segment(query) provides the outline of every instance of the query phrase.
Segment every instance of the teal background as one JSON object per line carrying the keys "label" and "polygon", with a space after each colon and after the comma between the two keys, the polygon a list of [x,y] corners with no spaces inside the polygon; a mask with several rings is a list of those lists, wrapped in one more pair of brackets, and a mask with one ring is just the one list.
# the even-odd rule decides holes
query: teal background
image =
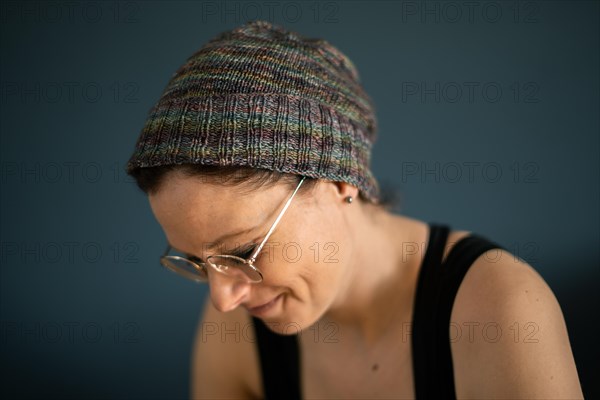
{"label": "teal background", "polygon": [[397,188],[402,196],[398,212],[427,221],[445,222],[454,228],[480,233],[503,245],[535,267],[552,288],[561,304],[586,398],[598,398],[598,319],[599,245],[599,2],[593,1],[481,2],[469,9],[463,2],[375,1],[253,3],[172,1],[90,2],[7,2],[1,2],[0,120],[1,194],[0,344],[3,398],[107,398],[174,399],[188,396],[190,345],[207,290],[163,270],[157,262],[166,240],[143,195],[122,171],[148,112],[174,71],[199,47],[215,35],[256,17],[273,21],[308,36],[325,38],[353,59],[378,111],[379,135],[373,151],[373,171],[383,184]]}

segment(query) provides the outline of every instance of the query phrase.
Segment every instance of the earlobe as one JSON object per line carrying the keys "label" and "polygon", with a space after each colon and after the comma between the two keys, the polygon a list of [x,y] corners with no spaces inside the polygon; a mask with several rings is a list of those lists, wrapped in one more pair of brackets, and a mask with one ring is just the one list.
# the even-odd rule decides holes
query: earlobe
{"label": "earlobe", "polygon": [[346,182],[333,182],[337,190],[338,194],[346,203],[351,204],[358,195],[358,189],[354,186]]}

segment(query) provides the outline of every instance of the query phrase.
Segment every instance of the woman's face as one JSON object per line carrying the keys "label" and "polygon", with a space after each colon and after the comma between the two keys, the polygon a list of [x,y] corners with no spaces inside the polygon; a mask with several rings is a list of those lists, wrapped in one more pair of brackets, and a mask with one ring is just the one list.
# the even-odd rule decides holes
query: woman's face
{"label": "woman's face", "polygon": [[[261,319],[274,331],[292,335],[316,322],[335,301],[337,295],[349,284],[353,245],[346,214],[337,183],[321,180],[314,190],[304,195],[297,193],[257,258],[254,265],[263,273],[263,282],[256,284],[242,282],[208,268],[211,303],[222,313],[239,307],[252,308],[276,300],[262,310],[248,311]],[[242,194],[232,187],[212,184],[203,178],[188,177],[175,173],[168,176],[158,193],[149,196],[150,205],[171,246],[178,250],[205,260],[210,254],[227,254],[249,243],[259,245],[293,191],[283,184]],[[212,247],[217,239],[225,235],[233,235],[216,247]]]}

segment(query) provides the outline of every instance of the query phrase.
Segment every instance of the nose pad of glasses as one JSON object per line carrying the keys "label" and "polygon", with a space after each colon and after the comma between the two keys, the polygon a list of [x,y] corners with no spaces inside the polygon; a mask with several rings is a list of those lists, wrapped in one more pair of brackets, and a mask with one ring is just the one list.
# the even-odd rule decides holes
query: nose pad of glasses
{"label": "nose pad of glasses", "polygon": [[231,280],[239,281],[243,281],[247,280],[247,278],[245,274],[240,270],[239,269],[226,266],[220,266],[220,268],[217,268],[214,272],[220,276],[225,277]]}
{"label": "nose pad of glasses", "polygon": [[251,280],[246,273],[239,268],[234,267],[226,265],[218,264],[212,265],[207,269],[208,279],[210,282],[211,276],[217,281],[224,282],[224,281],[236,283],[251,283]]}
{"label": "nose pad of glasses", "polygon": [[257,268],[250,264],[244,259],[234,256],[212,256],[208,258],[208,263],[215,272],[231,276],[244,282],[255,283],[262,281],[262,275]]}

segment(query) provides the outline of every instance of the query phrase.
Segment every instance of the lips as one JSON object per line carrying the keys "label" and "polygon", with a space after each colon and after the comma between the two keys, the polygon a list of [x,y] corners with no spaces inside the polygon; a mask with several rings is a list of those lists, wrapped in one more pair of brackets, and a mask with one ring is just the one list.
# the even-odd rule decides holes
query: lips
{"label": "lips", "polygon": [[271,300],[267,302],[260,305],[254,307],[244,306],[248,311],[249,312],[254,315],[259,315],[264,313],[270,310],[278,301],[282,296],[282,293]]}

